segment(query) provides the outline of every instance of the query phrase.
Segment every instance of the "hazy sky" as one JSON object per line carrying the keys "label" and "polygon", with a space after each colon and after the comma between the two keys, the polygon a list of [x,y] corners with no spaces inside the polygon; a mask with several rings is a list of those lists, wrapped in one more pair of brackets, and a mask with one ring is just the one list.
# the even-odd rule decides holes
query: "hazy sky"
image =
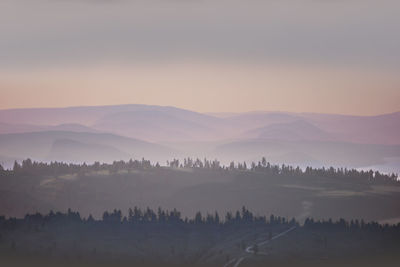
{"label": "hazy sky", "polygon": [[351,114],[376,114],[400,111],[400,2],[388,0],[379,1],[365,0],[213,0],[147,0],[1,0],[0,8],[0,108],[119,104],[133,103],[177,106],[203,112],[274,110],[302,112],[321,112]]}

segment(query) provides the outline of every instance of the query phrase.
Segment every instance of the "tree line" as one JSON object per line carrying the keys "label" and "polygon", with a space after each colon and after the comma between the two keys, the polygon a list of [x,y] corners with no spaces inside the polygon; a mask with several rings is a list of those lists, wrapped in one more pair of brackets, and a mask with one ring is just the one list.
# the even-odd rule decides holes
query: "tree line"
{"label": "tree line", "polygon": [[370,171],[342,168],[326,167],[318,168],[308,167],[304,169],[283,164],[282,165],[272,164],[263,157],[260,161],[249,164],[245,162],[232,162],[227,166],[222,165],[218,160],[184,158],[182,162],[178,159],[167,161],[167,167],[161,167],[158,162],[154,164],[144,158],[140,160],[118,161],[109,164],[96,162],[92,164],[76,164],[60,162],[37,162],[30,159],[23,160],[22,163],[15,161],[13,168],[10,170],[6,170],[0,164],[0,175],[56,175],[73,174],[84,175],[91,172],[102,171],[107,171],[111,174],[115,174],[121,171],[125,171],[129,172],[137,170],[160,168],[185,168],[214,170],[231,171],[250,171],[263,173],[267,176],[290,177],[308,177],[313,176],[344,179],[350,178],[369,183],[400,184],[397,174],[384,174],[377,171],[368,170]]}
{"label": "tree line", "polygon": [[400,234],[400,223],[391,225],[387,224],[380,224],[376,222],[364,222],[364,220],[355,220],[347,221],[344,219],[335,220],[330,219],[326,220],[315,220],[312,218],[307,218],[302,225],[295,219],[288,219],[284,217],[272,215],[268,217],[254,214],[245,207],[235,212],[226,212],[223,217],[217,212],[204,214],[197,212],[193,218],[182,217],[180,212],[175,209],[171,211],[159,208],[156,212],[150,208],[142,209],[138,207],[134,207],[133,209],[129,209],[128,213],[125,217],[121,210],[105,211],[100,219],[95,219],[91,214],[86,218],[82,217],[79,212],[75,212],[70,209],[66,212],[55,212],[51,211],[47,214],[36,213],[32,214],[27,214],[24,218],[20,218],[0,216],[0,229],[10,230],[14,230],[21,226],[29,225],[32,226],[44,226],[47,224],[81,224],[110,226],[127,225],[161,226],[175,226],[179,227],[192,226],[212,226],[222,228],[234,226],[269,226],[302,227],[313,230],[352,231],[392,232],[396,234]]}

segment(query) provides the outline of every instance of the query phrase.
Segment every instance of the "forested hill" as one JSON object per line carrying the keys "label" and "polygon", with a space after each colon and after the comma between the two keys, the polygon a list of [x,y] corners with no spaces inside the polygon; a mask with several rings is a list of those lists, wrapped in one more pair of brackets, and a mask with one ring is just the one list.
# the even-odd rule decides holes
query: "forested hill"
{"label": "forested hill", "polygon": [[[285,177],[305,177],[316,176],[326,178],[353,179],[370,184],[389,184],[400,185],[397,174],[383,174],[378,171],[370,171],[342,168],[316,168],[308,167],[304,170],[299,167],[295,167],[287,165],[272,165],[263,158],[258,163],[252,162],[250,166],[247,166],[246,162],[240,163],[231,162],[229,166],[222,166],[218,160],[199,159],[185,158],[181,163],[177,158],[167,162],[167,167],[179,169],[206,169],[220,171],[246,171],[262,173],[266,176]],[[12,175],[16,176],[21,175],[53,175],[78,174],[83,176],[89,173],[99,171],[106,171],[111,174],[115,174],[122,171],[128,171],[141,170],[155,168],[161,168],[159,163],[152,164],[149,160],[145,160],[115,161],[111,164],[102,163],[96,162],[90,165],[84,164],[70,164],[59,162],[44,163],[40,162],[33,162],[30,159],[22,160],[22,164],[15,162],[12,170],[5,170],[0,164],[0,174],[7,176]]]}
{"label": "forested hill", "polygon": [[233,163],[224,167],[216,160],[185,159],[182,163],[176,159],[168,162],[168,166],[164,166],[145,160],[117,161],[112,164],[95,163],[90,165],[84,164],[47,163],[33,162],[28,159],[19,164],[15,162],[13,170],[0,170],[0,214],[15,217],[22,217],[26,214],[38,212],[46,213],[52,210],[65,210],[69,208],[79,211],[81,215],[87,217],[90,213],[96,218],[101,218],[103,211],[116,209],[127,210],[134,205],[143,208],[149,207],[155,209],[160,206],[171,210],[175,208],[181,211],[184,216],[193,217],[197,211],[225,213],[245,206],[259,214],[275,214],[303,221],[308,217],[320,219],[339,218],[396,223],[400,221],[398,213],[400,200],[400,186],[396,175],[388,175],[377,172],[346,169],[323,168],[319,169],[311,168],[302,169],[285,165],[270,165],[265,158],[249,166],[244,163]]}

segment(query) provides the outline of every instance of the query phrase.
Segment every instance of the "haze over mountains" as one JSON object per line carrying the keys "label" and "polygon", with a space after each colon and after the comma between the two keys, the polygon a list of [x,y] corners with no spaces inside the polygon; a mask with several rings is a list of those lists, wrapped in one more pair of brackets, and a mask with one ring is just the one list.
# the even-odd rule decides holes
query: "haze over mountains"
{"label": "haze over mountains", "polygon": [[328,114],[273,112],[255,112],[236,114],[204,114],[187,110],[171,107],[139,105],[22,109],[0,110],[0,163],[9,168],[14,161],[29,157],[35,160],[48,161],[84,162],[103,161],[107,162],[115,160],[144,157],[162,164],[173,157],[200,157],[217,158],[227,165],[232,159],[238,161],[254,161],[265,155],[270,162],[307,166],[329,166],[363,168],[371,167],[386,172],[400,172],[400,112],[375,116],[355,116]]}

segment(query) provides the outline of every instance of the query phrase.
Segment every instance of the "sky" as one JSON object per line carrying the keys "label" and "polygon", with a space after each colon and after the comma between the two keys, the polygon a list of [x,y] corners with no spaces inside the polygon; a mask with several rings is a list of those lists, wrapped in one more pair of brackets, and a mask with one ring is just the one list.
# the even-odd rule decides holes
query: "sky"
{"label": "sky", "polygon": [[400,2],[389,0],[376,1],[362,0],[198,0],[1,0],[0,8],[0,109],[35,107],[58,107],[84,105],[145,104],[175,106],[202,112],[241,112],[258,110],[275,111],[335,113],[344,114],[371,115],[400,111]]}

